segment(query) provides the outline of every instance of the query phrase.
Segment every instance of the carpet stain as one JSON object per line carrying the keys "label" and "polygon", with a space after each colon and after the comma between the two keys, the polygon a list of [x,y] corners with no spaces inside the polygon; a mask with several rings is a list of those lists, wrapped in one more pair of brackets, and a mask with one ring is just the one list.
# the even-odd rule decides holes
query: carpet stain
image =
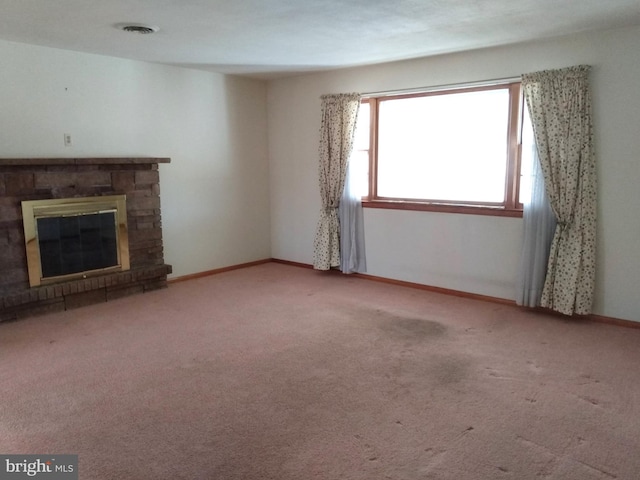
{"label": "carpet stain", "polygon": [[474,430],[474,427],[472,426],[467,427],[464,431],[460,433],[456,439],[457,440],[459,440],[467,435]]}
{"label": "carpet stain", "polygon": [[582,374],[584,375],[580,375],[580,379],[578,384],[577,385],[581,386],[585,385],[596,384],[600,383],[600,380],[593,378],[591,375],[587,374]]}
{"label": "carpet stain", "polygon": [[577,399],[578,398],[583,401],[595,406],[600,406],[600,402],[596,399],[589,396],[585,396],[577,395]]}
{"label": "carpet stain", "polygon": [[409,339],[419,341],[441,337],[447,332],[447,327],[438,322],[419,318],[404,317],[380,311],[376,311],[379,323],[379,328],[384,332],[393,337],[404,340]]}

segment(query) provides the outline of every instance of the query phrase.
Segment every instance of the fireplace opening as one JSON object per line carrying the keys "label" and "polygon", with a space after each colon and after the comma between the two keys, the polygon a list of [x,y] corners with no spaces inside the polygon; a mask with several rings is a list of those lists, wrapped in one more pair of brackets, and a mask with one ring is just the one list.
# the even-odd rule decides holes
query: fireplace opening
{"label": "fireplace opening", "polygon": [[126,209],[126,197],[122,195],[31,201],[22,202],[25,238],[30,285],[34,286],[107,272],[129,270],[129,260]]}
{"label": "fireplace opening", "polygon": [[37,230],[43,278],[59,276],[110,267],[117,265],[117,256],[115,211],[90,214],[37,219]]}

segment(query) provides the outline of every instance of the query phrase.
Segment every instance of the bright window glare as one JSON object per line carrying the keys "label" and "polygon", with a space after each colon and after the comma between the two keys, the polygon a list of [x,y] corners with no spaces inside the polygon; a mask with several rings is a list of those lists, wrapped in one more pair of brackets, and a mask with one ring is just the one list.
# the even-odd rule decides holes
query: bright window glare
{"label": "bright window glare", "polygon": [[370,115],[370,105],[367,103],[361,103],[359,108],[358,115],[354,137],[353,148],[354,151],[359,150],[369,150],[369,137]]}
{"label": "bright window glare", "polygon": [[351,189],[352,193],[357,196],[364,196],[368,195],[369,159],[369,152],[370,104],[361,102],[354,137],[353,150],[349,161],[350,163],[349,170],[350,168]]}
{"label": "bright window glare", "polygon": [[380,197],[436,200],[440,201],[503,202],[505,197],[505,188],[509,103],[509,89],[495,89],[491,90],[437,95],[381,101],[379,105],[378,150],[378,193]]}
{"label": "bright window glare", "polygon": [[533,129],[528,109],[525,105],[525,112],[523,117],[522,138],[521,171],[519,197],[519,202],[527,206],[531,200],[533,176],[533,166],[535,143]]}

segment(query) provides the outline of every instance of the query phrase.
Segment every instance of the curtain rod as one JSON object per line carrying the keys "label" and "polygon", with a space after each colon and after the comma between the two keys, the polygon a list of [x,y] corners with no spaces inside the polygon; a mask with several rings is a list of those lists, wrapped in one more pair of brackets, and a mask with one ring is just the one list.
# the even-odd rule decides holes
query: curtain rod
{"label": "curtain rod", "polygon": [[392,90],[361,93],[362,98],[381,96],[386,96],[426,92],[432,92],[442,90],[446,90],[468,88],[487,85],[498,85],[521,81],[521,76],[516,77],[514,77],[486,80],[473,82],[454,84],[447,84],[434,86],[410,88],[406,89]]}

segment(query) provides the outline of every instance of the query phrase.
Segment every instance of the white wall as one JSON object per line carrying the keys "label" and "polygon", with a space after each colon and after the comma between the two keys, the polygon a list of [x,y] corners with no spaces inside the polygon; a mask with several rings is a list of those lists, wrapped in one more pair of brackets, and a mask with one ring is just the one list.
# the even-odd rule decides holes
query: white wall
{"label": "white wall", "polygon": [[[361,68],[340,70],[271,81],[268,90],[268,104],[271,198],[271,241],[273,257],[304,263],[312,263],[312,245],[320,204],[317,182],[317,153],[320,119],[320,95],[325,93],[370,92],[460,83],[517,76],[523,73],[580,64],[591,64],[599,185],[598,272],[594,313],[624,319],[640,321],[640,213],[640,94],[638,88],[640,73],[640,28],[634,27],[537,42]],[[522,237],[522,219],[453,214],[365,209],[368,274],[509,299],[514,299],[514,285]]]}
{"label": "white wall", "polygon": [[[174,277],[270,257],[268,170],[266,118],[266,85],[262,82],[200,71],[0,41],[0,157],[156,156],[172,158],[171,164],[160,166],[161,192],[165,261],[174,267]],[[72,134],[72,147],[64,147],[63,133]]]}

